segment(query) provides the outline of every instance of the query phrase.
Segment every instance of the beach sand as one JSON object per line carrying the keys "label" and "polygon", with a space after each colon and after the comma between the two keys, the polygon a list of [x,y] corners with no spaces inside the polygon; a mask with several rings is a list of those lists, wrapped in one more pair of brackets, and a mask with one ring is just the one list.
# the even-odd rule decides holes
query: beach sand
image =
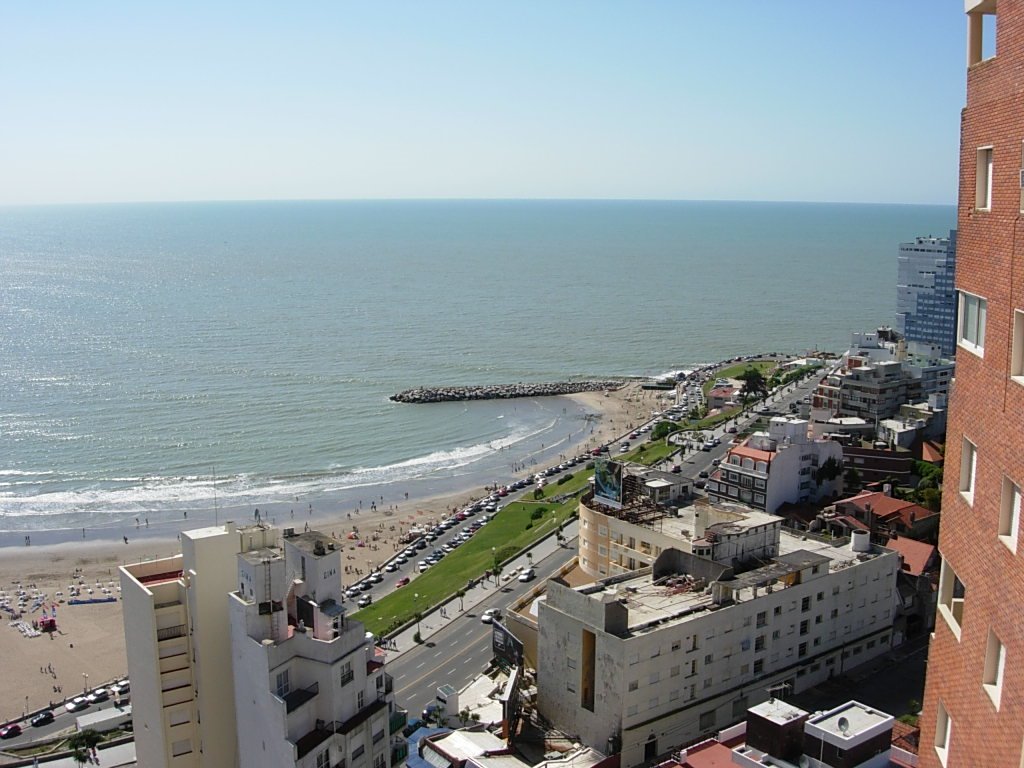
{"label": "beach sand", "polygon": [[[21,693],[7,696],[0,706],[0,720],[12,719],[80,693],[85,687],[93,688],[123,676],[126,668],[121,602],[70,606],[55,594],[61,590],[66,601],[69,585],[82,581],[82,589],[93,588],[93,597],[101,597],[104,586],[117,595],[119,565],[175,555],[181,550],[176,537],[144,539],[54,544],[49,546],[11,547],[0,549],[0,588],[10,594],[20,584],[31,595],[34,589],[48,595],[47,605],[57,603],[58,633],[28,638],[9,625],[9,614],[0,628],[0,650],[7,689]],[[304,529],[306,525],[346,540],[344,583],[354,581],[389,558],[399,546],[398,539],[413,526],[434,524],[451,511],[484,494],[480,487],[473,492],[423,499],[409,498],[395,510],[383,508],[326,516],[301,516],[276,523],[281,527]],[[649,419],[652,409],[660,410],[659,392],[644,391],[634,382],[613,393],[587,393],[568,396],[595,412],[591,433],[576,450],[589,450],[604,442],[614,441]],[[39,620],[42,609],[24,614],[25,621]],[[357,528],[359,540],[347,538]]]}

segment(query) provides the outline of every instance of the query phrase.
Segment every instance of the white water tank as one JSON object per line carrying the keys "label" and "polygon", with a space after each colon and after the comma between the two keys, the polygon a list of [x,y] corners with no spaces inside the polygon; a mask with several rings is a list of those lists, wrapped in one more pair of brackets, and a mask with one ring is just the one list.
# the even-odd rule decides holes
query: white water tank
{"label": "white water tank", "polygon": [[867,531],[857,530],[852,532],[850,547],[853,552],[863,553],[871,551],[870,535]]}

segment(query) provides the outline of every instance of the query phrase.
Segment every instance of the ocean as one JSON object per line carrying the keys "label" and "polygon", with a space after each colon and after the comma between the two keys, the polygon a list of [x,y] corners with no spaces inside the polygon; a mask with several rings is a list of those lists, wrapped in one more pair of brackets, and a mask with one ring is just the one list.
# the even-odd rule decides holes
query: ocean
{"label": "ocean", "polygon": [[325,201],[98,205],[0,208],[0,545],[87,529],[91,535],[115,534],[138,518],[165,532],[190,512],[190,522],[256,509],[281,520],[293,510],[344,511],[375,498],[382,505],[513,478],[515,467],[545,464],[584,438],[591,426],[586,409],[564,398],[427,405],[395,405],[387,397],[413,386],[561,380],[566,378],[653,375],[739,354],[845,349],[851,332],[894,322],[897,243],[924,234],[945,235],[955,224],[954,206],[614,201]]}

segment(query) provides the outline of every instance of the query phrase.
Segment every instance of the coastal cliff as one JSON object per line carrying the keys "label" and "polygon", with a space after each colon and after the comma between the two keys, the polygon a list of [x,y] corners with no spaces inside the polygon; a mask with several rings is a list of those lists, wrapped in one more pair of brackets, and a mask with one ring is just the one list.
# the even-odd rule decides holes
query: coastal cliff
{"label": "coastal cliff", "polygon": [[403,403],[430,403],[475,400],[505,399],[561,395],[604,390],[616,390],[625,383],[619,380],[589,380],[546,383],[524,383],[500,385],[436,387],[423,387],[406,390],[391,396],[390,400]]}

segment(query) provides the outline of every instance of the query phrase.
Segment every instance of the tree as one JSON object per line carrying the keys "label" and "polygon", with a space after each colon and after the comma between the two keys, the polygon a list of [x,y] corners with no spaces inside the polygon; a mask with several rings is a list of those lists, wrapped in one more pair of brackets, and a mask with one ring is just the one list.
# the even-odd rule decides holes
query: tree
{"label": "tree", "polygon": [[464,589],[458,589],[456,595],[460,602],[460,611],[464,610],[463,600],[466,593]]}
{"label": "tree", "polygon": [[665,437],[677,429],[677,425],[669,421],[661,421],[656,424],[651,433],[651,440],[659,440]]}
{"label": "tree", "polygon": [[825,482],[833,480],[842,474],[842,464],[833,457],[830,457],[815,471],[815,481],[819,486]]}
{"label": "tree", "polygon": [[756,399],[759,397],[766,397],[769,392],[767,383],[763,375],[760,370],[752,366],[748,366],[748,368],[736,378],[743,382],[741,390],[744,408],[750,399]]}
{"label": "tree", "polygon": [[844,484],[850,489],[857,487],[859,487],[861,477],[859,472],[855,467],[851,466],[847,470],[844,477]]}
{"label": "tree", "polygon": [[103,739],[100,733],[92,729],[86,729],[72,735],[68,740],[67,745],[71,751],[73,760],[80,765],[83,765],[91,759],[92,754],[97,746]]}

